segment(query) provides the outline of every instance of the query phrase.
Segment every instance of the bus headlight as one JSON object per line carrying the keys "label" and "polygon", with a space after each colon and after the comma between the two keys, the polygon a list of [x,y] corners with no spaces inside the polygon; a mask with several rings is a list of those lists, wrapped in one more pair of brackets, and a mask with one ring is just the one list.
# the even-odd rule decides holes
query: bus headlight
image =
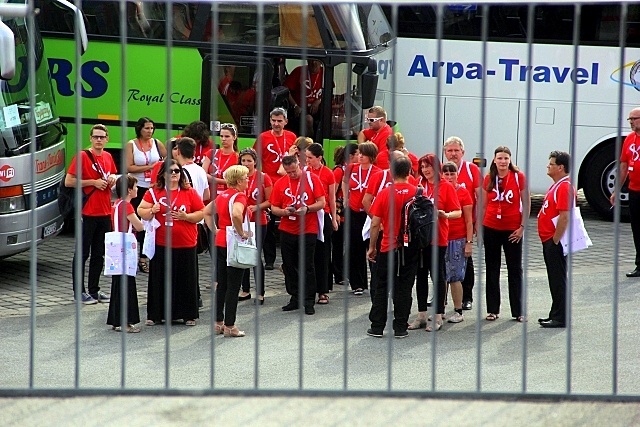
{"label": "bus headlight", "polygon": [[23,190],[22,186],[12,186],[10,187],[4,187],[0,188],[0,214],[14,213],[26,210],[26,202],[24,197]]}

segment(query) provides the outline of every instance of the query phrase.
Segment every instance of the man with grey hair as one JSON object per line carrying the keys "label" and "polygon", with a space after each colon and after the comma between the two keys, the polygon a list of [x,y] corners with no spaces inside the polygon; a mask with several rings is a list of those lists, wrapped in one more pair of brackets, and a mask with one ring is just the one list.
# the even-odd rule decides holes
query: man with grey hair
{"label": "man with grey hair", "polygon": [[[476,164],[463,160],[464,152],[464,142],[458,136],[450,136],[444,143],[443,151],[447,161],[452,162],[458,167],[458,182],[460,186],[466,188],[470,194],[473,201],[473,211],[474,235],[477,235],[476,220],[476,216],[477,204],[480,199],[481,187],[481,177],[479,168]],[[462,282],[463,290],[463,310],[471,310],[473,300],[474,272],[473,257],[468,257],[465,278]]]}

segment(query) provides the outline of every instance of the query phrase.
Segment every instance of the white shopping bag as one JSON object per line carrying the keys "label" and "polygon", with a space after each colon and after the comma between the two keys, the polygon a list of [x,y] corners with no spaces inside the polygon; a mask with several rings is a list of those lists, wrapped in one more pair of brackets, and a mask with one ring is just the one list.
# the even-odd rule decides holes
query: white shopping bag
{"label": "white shopping bag", "polygon": [[160,223],[155,217],[149,221],[143,221],[145,232],[145,236],[143,244],[142,253],[151,259],[155,256],[156,229],[160,227]]}
{"label": "white shopping bag", "polygon": [[138,243],[134,235],[130,233],[120,232],[113,231],[105,234],[105,263],[104,276],[123,275],[136,276],[137,270],[137,263]]}

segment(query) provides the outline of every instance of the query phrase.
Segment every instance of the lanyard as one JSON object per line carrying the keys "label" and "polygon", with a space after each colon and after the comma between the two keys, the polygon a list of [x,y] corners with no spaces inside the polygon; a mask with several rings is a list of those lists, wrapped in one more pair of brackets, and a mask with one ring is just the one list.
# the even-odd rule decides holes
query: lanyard
{"label": "lanyard", "polygon": [[138,146],[139,150],[142,152],[145,157],[146,165],[149,165],[150,163],[149,157],[147,153],[147,151],[145,151],[140,140],[141,139],[137,139],[139,145]]}
{"label": "lanyard", "polygon": [[256,179],[258,172],[257,170],[254,170],[253,176],[250,178],[247,189],[245,194],[251,199],[252,199],[257,202],[257,199],[253,199],[252,194],[255,187],[254,187]]}
{"label": "lanyard", "polygon": [[218,153],[220,153],[220,156],[218,160],[219,164],[222,160],[222,157],[226,155],[227,157],[225,163],[217,169],[216,173],[221,177],[223,173],[226,169],[225,169],[231,158],[232,153],[227,155],[223,153],[219,150],[218,149]]}
{"label": "lanyard", "polygon": [[373,165],[370,165],[369,169],[368,169],[366,177],[364,183],[362,180],[362,165],[359,165],[359,183],[358,181],[360,191],[364,191],[368,182]]}
{"label": "lanyard", "polygon": [[[173,197],[170,206],[170,210],[174,210],[174,208],[177,202],[179,195],[180,191],[180,187],[178,187],[177,192],[177,193],[174,198]],[[168,198],[169,196],[169,192],[170,192],[169,188],[167,188],[165,189],[167,196]]]}
{"label": "lanyard", "polygon": [[280,146],[278,142],[278,138],[273,131],[271,129],[271,133],[274,138],[280,159],[284,156],[286,144],[286,135],[284,131],[282,135],[283,139],[282,147]]}
{"label": "lanyard", "polygon": [[[298,197],[300,189],[302,178],[302,174],[299,178],[295,194],[291,193],[294,199],[293,200],[293,204],[297,205]],[[291,178],[289,178],[289,188],[291,191]]]}

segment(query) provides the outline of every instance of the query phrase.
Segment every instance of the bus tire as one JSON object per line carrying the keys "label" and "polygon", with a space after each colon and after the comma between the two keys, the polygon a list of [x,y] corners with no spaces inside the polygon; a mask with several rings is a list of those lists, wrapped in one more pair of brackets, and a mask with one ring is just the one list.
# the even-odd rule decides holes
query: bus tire
{"label": "bus tire", "polygon": [[[582,173],[583,181],[582,185],[586,199],[590,206],[603,218],[612,221],[614,218],[614,211],[609,200],[611,194],[615,187],[615,181],[617,173],[614,143],[608,143],[597,148],[589,157],[587,161],[582,167]],[[625,185],[621,190],[622,206],[621,218],[624,222],[629,220],[628,201],[628,193]]]}

